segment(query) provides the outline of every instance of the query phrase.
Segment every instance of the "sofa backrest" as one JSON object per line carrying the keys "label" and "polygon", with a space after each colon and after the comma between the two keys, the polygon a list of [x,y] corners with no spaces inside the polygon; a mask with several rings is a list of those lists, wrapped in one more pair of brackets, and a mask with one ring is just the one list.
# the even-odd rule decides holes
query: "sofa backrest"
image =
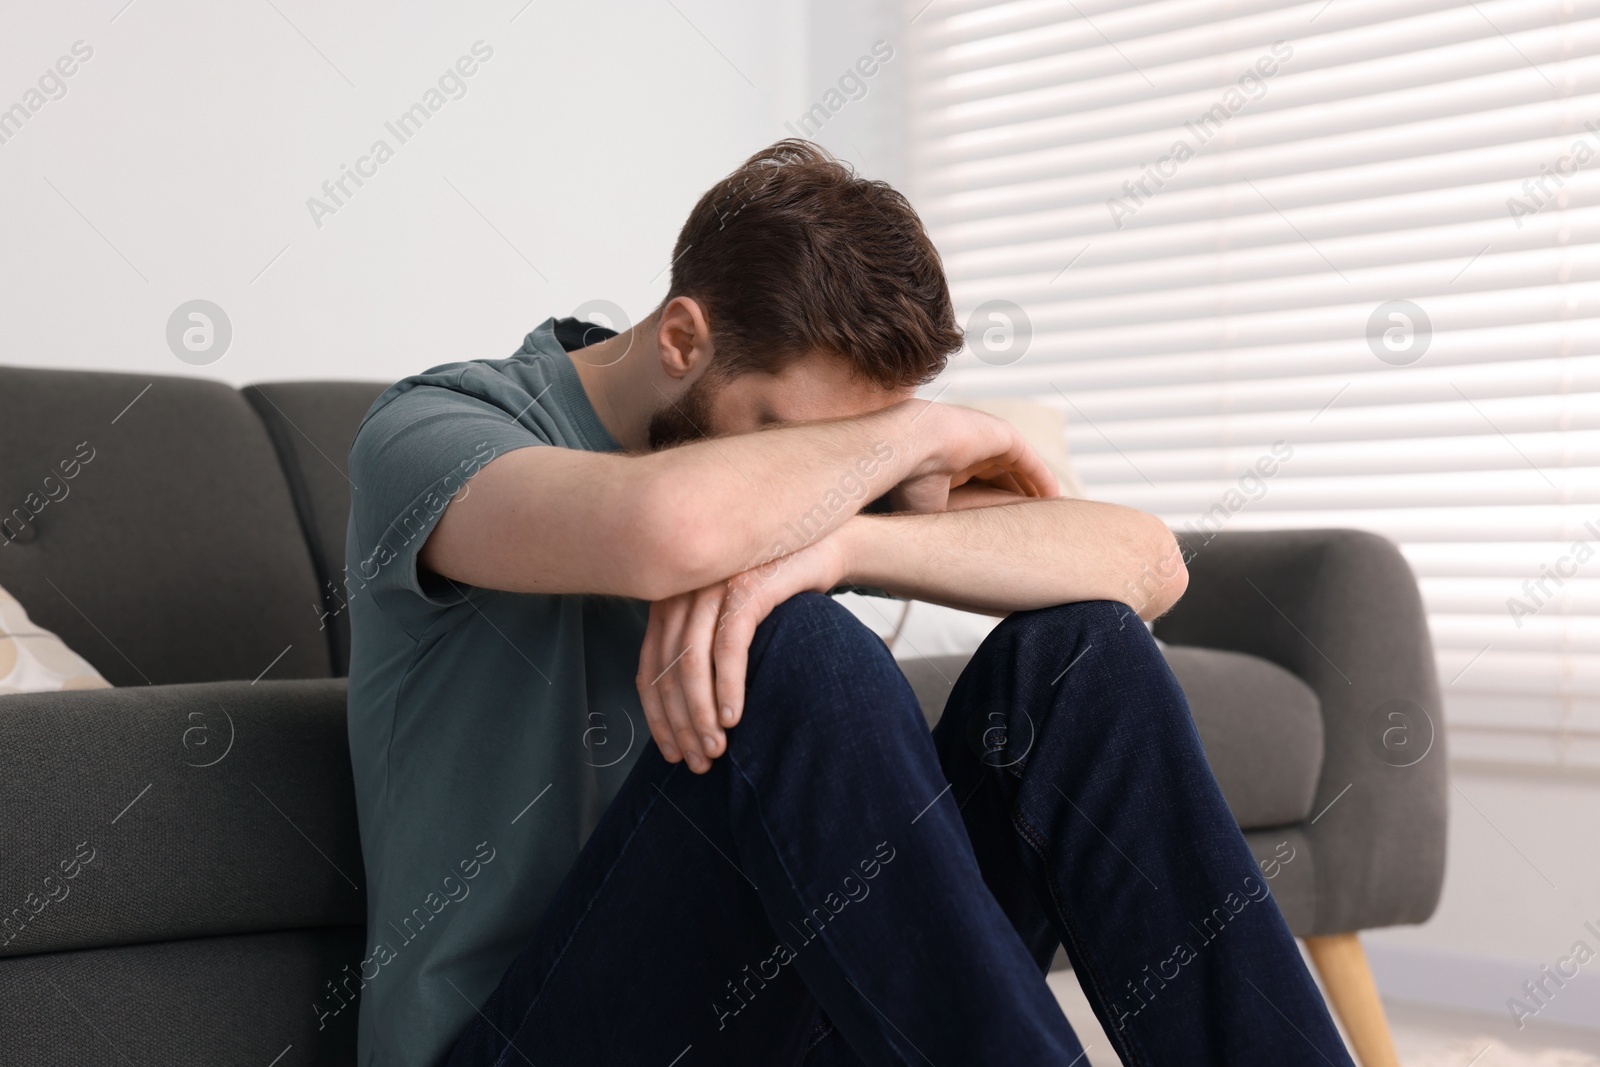
{"label": "sofa backrest", "polygon": [[345,535],[352,494],[360,490],[348,478],[348,453],[363,416],[386,386],[375,382],[318,382],[253,385],[241,390],[266,427],[279,456],[311,554],[322,602],[322,624],[326,626],[334,674],[343,676],[349,669],[349,626],[344,583]]}
{"label": "sofa backrest", "polygon": [[345,468],[350,442],[382,383],[277,383],[239,391],[193,379],[0,368],[0,583],[118,687],[110,691],[42,693],[5,697],[0,729],[0,798],[11,817],[0,828],[0,884],[13,894],[0,907],[0,1051],[26,1049],[29,1063],[353,1063],[364,935],[365,887],[345,727],[345,687],[349,636],[340,583],[351,491]]}
{"label": "sofa backrest", "polygon": [[191,379],[0,367],[0,584],[18,598],[35,622],[59,635],[117,686],[237,679],[326,677],[333,671],[327,635],[321,628],[317,577],[283,471],[263,423],[240,393],[224,385]]}

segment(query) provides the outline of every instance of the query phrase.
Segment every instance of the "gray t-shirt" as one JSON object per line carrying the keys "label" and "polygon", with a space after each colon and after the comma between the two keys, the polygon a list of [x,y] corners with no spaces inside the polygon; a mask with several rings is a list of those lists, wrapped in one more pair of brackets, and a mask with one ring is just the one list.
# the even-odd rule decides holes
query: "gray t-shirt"
{"label": "gray t-shirt", "polygon": [[580,324],[548,320],[509,359],[448,364],[397,383],[374,402],[352,446],[349,471],[353,486],[346,577],[352,632],[348,726],[366,877],[368,928],[364,959],[351,962],[315,1009],[320,1017],[347,1011],[359,985],[359,1061],[364,1067],[437,1064],[531,936],[565,874],[649,737],[633,683],[648,612],[645,601],[586,595],[523,595],[464,586],[418,572],[417,553],[455,493],[470,492],[469,477],[497,456],[532,445],[611,452],[619,448],[598,421],[562,344],[582,345]]}

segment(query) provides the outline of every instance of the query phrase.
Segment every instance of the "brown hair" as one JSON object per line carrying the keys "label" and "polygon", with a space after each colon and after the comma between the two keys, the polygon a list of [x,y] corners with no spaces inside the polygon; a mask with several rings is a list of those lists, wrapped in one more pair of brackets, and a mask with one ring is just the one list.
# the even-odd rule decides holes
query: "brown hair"
{"label": "brown hair", "polygon": [[707,314],[716,353],[711,367],[724,378],[748,371],[775,372],[794,359],[819,350],[846,360],[858,376],[889,388],[921,384],[933,379],[962,343],[940,258],[908,200],[885,183],[863,179],[820,147],[808,141],[787,138],[759,152],[701,196],[682,229],[675,245],[668,299],[685,295],[699,302]]}

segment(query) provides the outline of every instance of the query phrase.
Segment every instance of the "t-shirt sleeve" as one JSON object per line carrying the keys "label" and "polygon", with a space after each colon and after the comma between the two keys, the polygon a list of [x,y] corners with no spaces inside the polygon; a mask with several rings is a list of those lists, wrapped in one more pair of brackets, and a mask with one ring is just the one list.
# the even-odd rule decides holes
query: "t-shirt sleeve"
{"label": "t-shirt sleeve", "polygon": [[434,385],[414,385],[367,416],[352,445],[349,467],[352,486],[351,537],[352,558],[347,561],[349,578],[371,593],[380,605],[418,604],[415,597],[439,608],[459,603],[463,597],[455,584],[418,570],[417,554],[451,501],[464,490],[472,476],[499,456],[521,448],[552,443],[498,406],[464,393]]}

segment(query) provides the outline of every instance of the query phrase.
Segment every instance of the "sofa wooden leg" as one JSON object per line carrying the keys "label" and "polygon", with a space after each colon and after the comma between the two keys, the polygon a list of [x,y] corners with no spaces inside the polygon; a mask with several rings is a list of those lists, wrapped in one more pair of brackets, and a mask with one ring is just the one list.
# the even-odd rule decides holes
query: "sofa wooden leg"
{"label": "sofa wooden leg", "polygon": [[1305,938],[1305,943],[1334,1009],[1354,1048],[1355,1058],[1362,1067],[1399,1067],[1399,1062],[1387,1021],[1365,954],[1356,933]]}

